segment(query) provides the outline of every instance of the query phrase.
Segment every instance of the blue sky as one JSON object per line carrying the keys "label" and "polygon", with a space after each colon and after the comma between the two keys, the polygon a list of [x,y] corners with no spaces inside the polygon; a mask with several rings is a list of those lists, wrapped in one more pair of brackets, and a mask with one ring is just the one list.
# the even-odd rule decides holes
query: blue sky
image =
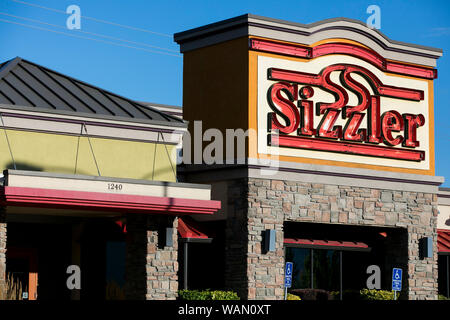
{"label": "blue sky", "polygon": [[[346,17],[366,21],[369,15],[365,12],[368,6],[374,4],[381,8],[381,31],[391,39],[444,49],[444,56],[438,60],[438,78],[435,83],[436,174],[447,177],[448,181],[443,185],[450,188],[450,120],[450,84],[450,1],[394,1],[346,1],[326,0],[302,1],[298,0],[270,1],[260,0],[254,1],[236,0],[218,1],[181,1],[123,0],[117,1],[90,0],[0,0],[0,62],[19,56],[52,69],[133,99],[173,105],[182,105],[182,59],[172,35],[177,32],[247,13],[302,23],[309,23],[329,18]],[[84,16],[147,30],[146,32],[104,23],[91,19],[81,18],[81,32],[66,29],[66,8],[73,4],[79,6]],[[85,38],[100,39],[122,44],[128,47],[118,46]],[[129,41],[127,42],[98,37],[92,33]],[[38,8],[30,4],[42,6],[48,9]],[[139,47],[144,50],[129,47]]]}

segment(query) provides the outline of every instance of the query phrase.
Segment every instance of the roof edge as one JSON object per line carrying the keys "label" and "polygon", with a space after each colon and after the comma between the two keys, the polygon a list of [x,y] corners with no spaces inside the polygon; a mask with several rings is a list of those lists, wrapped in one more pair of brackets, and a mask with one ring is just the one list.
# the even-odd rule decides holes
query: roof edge
{"label": "roof edge", "polygon": [[178,128],[187,128],[188,123],[184,120],[176,122],[172,122],[153,120],[140,119],[100,114],[94,114],[82,112],[74,112],[70,111],[49,109],[41,107],[32,107],[6,104],[0,103],[0,108],[10,109],[13,110],[30,112],[43,113],[54,115],[68,116],[72,117],[89,118],[96,120],[104,120],[122,122],[126,122],[135,124],[154,125],[166,127],[172,127],[175,131],[177,127]]}
{"label": "roof edge", "polygon": [[5,63],[0,70],[0,80],[14,68],[19,62],[23,60],[22,58],[17,56],[18,57],[16,57],[5,62]]}
{"label": "roof edge", "polygon": [[[338,29],[347,30],[351,29],[371,40],[376,42],[386,50],[394,50],[413,55],[427,56],[427,58],[437,59],[442,56],[443,50],[438,48],[403,42],[392,40],[381,32],[379,30],[368,28],[364,22],[354,19],[344,17],[327,19],[308,24],[304,24],[250,14],[245,14],[236,17],[216,22],[174,34],[174,41],[181,45],[186,43],[239,29],[240,29],[240,35],[252,35],[249,29],[251,27],[255,27],[300,35],[306,37],[331,29]],[[343,25],[335,25],[340,22]]]}

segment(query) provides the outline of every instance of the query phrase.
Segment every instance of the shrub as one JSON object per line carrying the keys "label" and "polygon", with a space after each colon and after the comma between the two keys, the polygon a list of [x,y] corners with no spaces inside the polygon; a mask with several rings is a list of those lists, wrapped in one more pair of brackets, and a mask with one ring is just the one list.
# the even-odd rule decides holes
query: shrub
{"label": "shrub", "polygon": [[[360,300],[362,299],[361,294],[359,290],[344,290],[342,296],[343,296],[343,300]],[[330,294],[333,298],[333,300],[340,300],[340,292],[338,291],[332,291],[334,292],[330,292]]]}
{"label": "shrub", "polygon": [[291,293],[297,295],[302,299],[300,300],[333,300],[333,299],[332,295],[328,291],[321,289],[293,289],[292,288]]}
{"label": "shrub", "polygon": [[441,294],[438,295],[438,300],[450,300],[450,298],[447,297]]}
{"label": "shrub", "polygon": [[287,300],[301,300],[301,298],[299,296],[289,293],[287,295]]}
{"label": "shrub", "polygon": [[[382,290],[375,290],[364,289],[360,290],[343,290],[343,300],[394,300],[394,292],[390,291]],[[290,291],[300,296],[302,300],[340,300],[340,291],[335,291],[329,292],[325,290],[317,289],[294,289]],[[398,299],[398,293],[397,296]]]}
{"label": "shrub", "polygon": [[178,296],[180,300],[240,300],[236,292],[230,291],[222,291],[218,290],[212,291],[208,290],[178,290]]}
{"label": "shrub", "polygon": [[365,289],[360,290],[361,298],[364,300],[394,300],[394,291],[378,290],[372,289],[374,290]]}
{"label": "shrub", "polygon": [[106,284],[106,290],[105,299],[108,300],[125,300],[125,293],[123,288],[118,284],[114,281],[108,281]]}
{"label": "shrub", "polygon": [[236,292],[230,291],[221,291],[217,290],[215,291],[211,291],[211,300],[238,300],[240,299]]}

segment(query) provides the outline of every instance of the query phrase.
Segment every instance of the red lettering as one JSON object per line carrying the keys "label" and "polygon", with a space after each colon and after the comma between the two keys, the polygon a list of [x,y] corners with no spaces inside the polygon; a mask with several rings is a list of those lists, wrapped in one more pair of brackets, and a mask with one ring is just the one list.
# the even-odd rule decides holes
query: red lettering
{"label": "red lettering", "polygon": [[391,146],[395,146],[403,142],[403,136],[399,135],[395,138],[393,138],[392,133],[394,131],[396,132],[404,130],[404,124],[403,119],[397,111],[392,110],[384,113],[381,118],[382,130],[383,137],[384,139],[384,143]]}
{"label": "red lettering", "polygon": [[417,115],[409,114],[403,114],[404,124],[405,122],[405,132],[404,130],[405,139],[402,145],[405,147],[410,147],[412,148],[417,147],[421,144],[417,140],[417,128],[424,125],[425,121],[425,117],[421,114]]}
{"label": "red lettering", "polygon": [[357,106],[347,106],[344,108],[343,117],[347,117],[356,112],[361,112],[365,111],[368,107],[370,102],[370,94],[368,90],[360,83],[355,80],[351,77],[351,72],[361,73],[361,69],[353,66],[348,66],[342,74],[344,86],[357,95],[359,101]]}
{"label": "red lettering", "polygon": [[323,89],[329,92],[334,96],[336,101],[332,103],[317,103],[317,113],[318,115],[322,114],[331,109],[336,110],[343,108],[348,102],[348,97],[347,93],[345,89],[333,82],[330,77],[333,71],[342,71],[346,69],[346,65],[334,65],[328,67],[322,71],[321,78],[321,85]]}
{"label": "red lettering", "polygon": [[[377,156],[377,152],[384,153],[379,155],[390,158],[417,161],[421,161],[426,158],[424,151],[419,151],[368,145],[384,143],[389,146],[397,146],[401,143],[403,147],[414,148],[420,145],[417,139],[417,129],[425,124],[425,117],[421,114],[401,114],[394,110],[387,111],[381,115],[380,96],[418,101],[423,100],[424,95],[423,91],[413,89],[391,86],[384,84],[371,72],[363,67],[347,64],[334,64],[323,69],[317,74],[273,68],[268,69],[268,78],[272,80],[287,81],[277,83],[271,86],[267,94],[269,105],[273,112],[269,113],[269,130],[277,129],[284,134],[284,144],[301,148],[321,149],[331,145],[333,151],[372,155]],[[322,116],[319,125],[314,128],[314,103],[312,99],[316,87],[332,94],[335,98],[334,102],[316,102],[316,116]],[[348,90],[358,97],[358,103],[352,107],[348,105]],[[342,108],[342,119],[347,119],[345,126],[335,125]],[[341,143],[334,141],[327,141],[325,139],[339,139],[355,142],[366,142],[366,144],[348,143]],[[334,71],[340,74],[340,84],[331,81],[331,75]],[[357,74],[370,84],[370,89],[366,83],[355,81],[354,74]],[[365,115],[367,109],[367,128],[361,128]],[[313,140],[323,144],[320,148],[313,146]],[[289,134],[296,130],[298,137]],[[297,89],[298,85],[303,85],[299,93]],[[297,98],[298,92],[301,98]]]}
{"label": "red lettering", "polygon": [[[298,128],[300,120],[299,112],[293,101],[297,100],[297,85],[293,85],[281,82],[273,85],[270,88],[267,95],[268,102],[270,107],[274,112],[269,114],[269,129],[278,130],[283,133],[288,134],[294,132]],[[282,125],[278,120],[277,116],[281,117],[285,121],[286,125]],[[287,99],[282,95],[282,91],[288,97]]]}
{"label": "red lettering", "polygon": [[365,141],[367,132],[366,129],[359,129],[360,126],[365,114],[361,113],[353,113],[347,123],[344,129],[344,132],[343,139],[353,141]]}
{"label": "red lettering", "polygon": [[380,117],[380,96],[371,96],[371,102],[369,106],[368,115],[368,121],[367,125],[368,129],[368,142],[378,144],[382,142],[381,132]]}
{"label": "red lettering", "polygon": [[[304,135],[311,136],[316,134],[316,130],[314,128],[314,122],[313,103],[312,101],[302,100],[299,103],[301,125],[298,131],[298,135]],[[313,88],[309,86],[304,86],[300,91],[300,96],[304,99],[311,98],[314,94]]]}
{"label": "red lettering", "polygon": [[357,141],[361,142],[366,140],[367,130],[365,129],[359,129],[360,126],[365,115],[361,112],[365,111],[368,107],[370,102],[370,94],[368,90],[360,83],[355,80],[351,77],[351,72],[361,72],[358,68],[352,66],[348,66],[345,71],[341,74],[343,85],[358,96],[358,105],[354,106],[345,106],[342,114],[343,118],[350,117],[344,129],[343,139],[353,141]]}
{"label": "red lettering", "polygon": [[334,126],[335,123],[340,113],[340,110],[336,110],[330,109],[325,112],[325,113],[320,124],[319,123],[318,136],[321,137],[335,139],[342,138],[342,127],[340,126]]}

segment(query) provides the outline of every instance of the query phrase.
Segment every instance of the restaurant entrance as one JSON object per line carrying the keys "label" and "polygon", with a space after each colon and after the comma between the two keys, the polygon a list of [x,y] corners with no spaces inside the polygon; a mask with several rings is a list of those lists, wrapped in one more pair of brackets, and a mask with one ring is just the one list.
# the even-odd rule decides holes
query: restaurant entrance
{"label": "restaurant entrance", "polygon": [[290,292],[301,296],[303,300],[351,300],[360,298],[359,291],[368,287],[367,280],[373,273],[374,268],[378,270],[379,279],[377,289],[390,290],[390,280],[392,266],[402,266],[402,258],[406,264],[407,252],[401,249],[406,247],[407,235],[406,230],[399,228],[362,227],[358,226],[328,225],[305,223],[285,223],[285,261],[293,263],[293,280]]}
{"label": "restaurant entrance", "polygon": [[[37,216],[21,220],[26,222],[8,222],[7,262],[6,266],[8,286],[14,290],[12,299],[22,300],[85,300],[124,299],[125,269],[125,236],[122,228],[113,221],[106,219],[84,219],[72,217],[54,217]],[[70,285],[78,275],[80,278],[81,290]],[[79,266],[80,273],[76,274],[69,266]]]}

